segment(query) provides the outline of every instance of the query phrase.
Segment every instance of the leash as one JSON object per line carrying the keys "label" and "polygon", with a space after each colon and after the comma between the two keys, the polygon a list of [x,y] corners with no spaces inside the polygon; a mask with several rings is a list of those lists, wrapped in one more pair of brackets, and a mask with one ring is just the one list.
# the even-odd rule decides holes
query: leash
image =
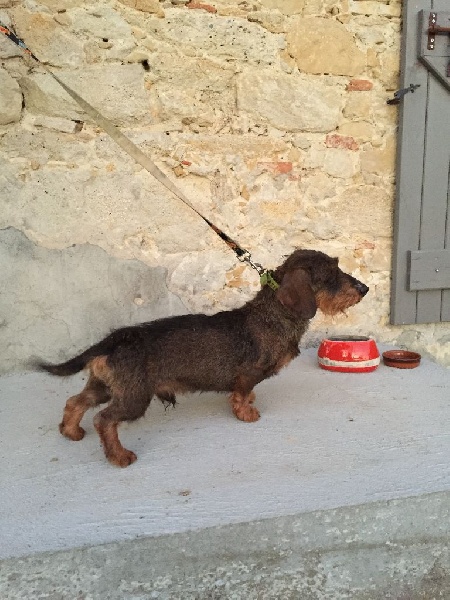
{"label": "leash", "polygon": [[246,263],[258,272],[262,286],[267,285],[274,290],[278,289],[279,285],[273,277],[271,271],[265,269],[258,263],[253,262],[250,252],[243,248],[222,230],[215,225],[195,208],[179,188],[165,175],[161,169],[108,119],[67,85],[36,57],[21,39],[16,36],[14,32],[0,22],[0,31],[34,60],[75,100],[97,125],[103,129],[122,149],[151,174],[163,185],[199,216],[227,245],[236,255],[239,261]]}

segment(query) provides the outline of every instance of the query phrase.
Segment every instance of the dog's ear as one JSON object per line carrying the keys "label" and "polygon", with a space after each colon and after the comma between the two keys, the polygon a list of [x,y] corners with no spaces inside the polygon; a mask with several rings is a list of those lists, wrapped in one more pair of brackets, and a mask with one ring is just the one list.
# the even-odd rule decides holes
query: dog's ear
{"label": "dog's ear", "polygon": [[276,293],[278,300],[287,308],[295,313],[300,317],[307,319],[312,319],[315,315],[317,310],[317,306],[314,293],[311,286],[311,280],[309,275],[304,269],[298,269],[286,273],[283,278],[279,288]]}

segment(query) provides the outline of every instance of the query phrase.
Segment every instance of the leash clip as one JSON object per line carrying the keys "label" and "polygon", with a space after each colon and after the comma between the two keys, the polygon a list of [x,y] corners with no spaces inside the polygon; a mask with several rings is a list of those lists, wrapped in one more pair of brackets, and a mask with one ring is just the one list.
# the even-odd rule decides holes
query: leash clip
{"label": "leash clip", "polygon": [[239,261],[244,262],[248,264],[257,271],[260,277],[260,281],[261,287],[267,286],[276,291],[280,287],[277,281],[272,277],[272,271],[263,268],[261,264],[253,262],[251,258],[251,253],[247,250],[242,250],[242,252],[237,255]]}
{"label": "leash clip", "polygon": [[261,276],[264,272],[265,271],[261,264],[257,263],[254,263],[251,258],[251,253],[247,250],[243,250],[237,257],[240,262],[245,262],[258,272],[259,275]]}

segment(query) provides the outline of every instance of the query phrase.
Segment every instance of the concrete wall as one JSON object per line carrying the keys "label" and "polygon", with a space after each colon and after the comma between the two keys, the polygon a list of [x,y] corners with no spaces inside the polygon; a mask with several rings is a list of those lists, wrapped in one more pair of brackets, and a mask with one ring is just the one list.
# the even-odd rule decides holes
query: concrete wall
{"label": "concrete wall", "polygon": [[[402,1],[330,0],[213,0],[207,4],[201,2],[142,0],[99,1],[65,0],[0,0],[0,21],[12,25],[39,58],[127,133],[182,189],[197,206],[252,252],[255,260],[272,268],[297,246],[316,248],[341,257],[342,266],[369,285],[372,293],[346,317],[333,321],[317,317],[305,343],[313,343],[327,333],[373,334],[377,339],[419,349],[450,365],[449,324],[396,327],[388,325],[397,112],[385,102],[397,86]],[[240,263],[201,220],[114,145],[44,71],[24,58],[15,46],[0,37],[0,220],[3,269],[14,247],[18,277],[9,262],[8,293],[1,298],[2,336],[0,360],[3,371],[17,368],[31,352],[52,358],[72,347],[85,345],[112,327],[181,309],[209,312],[243,303],[259,286],[255,273]],[[141,286],[157,286],[162,303],[133,304],[133,293]],[[114,295],[114,312],[97,316],[111,309],[98,286],[88,283],[102,277],[108,271],[107,295]],[[62,283],[61,263],[78,254],[85,257],[77,272],[67,269]],[[57,327],[52,316],[55,311],[65,314]]]}
{"label": "concrete wall", "polygon": [[104,598],[111,600],[312,600],[436,600],[450,598],[450,553],[448,545],[449,494],[444,492],[419,497],[311,513],[177,534],[54,553],[44,553],[28,557],[0,561],[0,592],[3,600],[33,600],[77,598],[81,599]]}
{"label": "concrete wall", "polygon": [[106,333],[122,322],[135,323],[173,314],[181,314],[187,310],[178,297],[168,291],[165,282],[166,271],[160,267],[148,267],[140,261],[116,259],[97,246],[87,244],[71,246],[61,250],[49,250],[32,243],[22,232],[10,228],[0,231],[0,261],[3,273],[2,305],[9,308],[0,322],[2,343],[0,372],[6,372],[14,369],[33,355],[44,356],[53,361],[63,361],[87,345],[95,343]]}

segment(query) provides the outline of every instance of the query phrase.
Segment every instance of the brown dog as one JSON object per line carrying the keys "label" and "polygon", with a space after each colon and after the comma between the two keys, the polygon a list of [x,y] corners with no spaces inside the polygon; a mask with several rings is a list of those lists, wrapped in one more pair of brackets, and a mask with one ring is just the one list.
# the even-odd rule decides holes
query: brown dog
{"label": "brown dog", "polygon": [[95,416],[94,424],[102,442],[107,459],[114,465],[125,467],[137,460],[136,455],[123,447],[119,441],[117,427],[123,421],[133,421],[143,416],[154,394],[163,402],[175,404],[175,394],[194,391],[231,392],[232,411],[238,419],[249,422],[259,419],[258,410],[253,406],[255,385],[276,373],[299,354],[298,344],[317,308],[330,315],[341,312],[359,302],[368,291],[368,287],[339,269],[338,260],[316,251],[296,249],[272,275],[279,286],[276,291],[267,286],[263,287],[254,298],[239,308],[209,316],[202,314],[185,315],[118,329],[103,340],[69,361],[58,365],[39,363],[39,367],[55,375],[68,376],[88,367],[90,376],[83,392],[68,399],[60,428],[61,434],[74,441],[82,440],[85,432],[79,425],[86,410],[110,401],[110,405]]}

